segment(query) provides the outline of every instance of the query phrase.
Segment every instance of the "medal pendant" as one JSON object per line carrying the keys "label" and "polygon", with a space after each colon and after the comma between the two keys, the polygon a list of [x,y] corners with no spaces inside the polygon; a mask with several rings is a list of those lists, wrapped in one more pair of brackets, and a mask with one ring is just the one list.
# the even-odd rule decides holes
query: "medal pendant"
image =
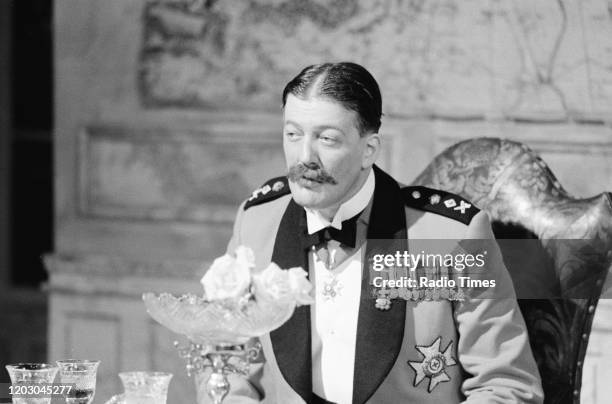
{"label": "medal pendant", "polygon": [[332,275],[329,279],[323,281],[322,285],[322,289],[321,293],[325,300],[334,300],[340,293],[343,286],[340,282],[336,277]]}

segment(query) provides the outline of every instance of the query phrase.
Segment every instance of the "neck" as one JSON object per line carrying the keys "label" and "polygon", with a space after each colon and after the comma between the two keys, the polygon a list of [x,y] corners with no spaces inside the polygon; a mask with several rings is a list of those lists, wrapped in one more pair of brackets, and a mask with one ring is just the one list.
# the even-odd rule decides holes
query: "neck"
{"label": "neck", "polygon": [[367,180],[369,173],[372,168],[367,169],[362,171],[351,188],[350,189],[351,191],[347,193],[345,197],[336,204],[330,207],[317,210],[318,213],[327,220],[331,222],[338,211],[341,205],[348,201],[361,190]]}

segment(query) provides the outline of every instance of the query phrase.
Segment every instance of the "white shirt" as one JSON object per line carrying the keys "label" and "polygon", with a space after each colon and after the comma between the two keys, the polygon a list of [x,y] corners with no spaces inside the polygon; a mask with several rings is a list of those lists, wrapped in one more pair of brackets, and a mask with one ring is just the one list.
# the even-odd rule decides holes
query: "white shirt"
{"label": "white shirt", "polygon": [[[313,392],[323,398],[339,404],[352,403],[355,351],[357,326],[361,288],[362,265],[364,245],[353,254],[332,270],[328,270],[313,251],[309,255],[310,277],[315,286],[315,304],[311,308],[312,372]],[[321,229],[330,226],[340,229],[342,221],[349,219],[364,210],[373,196],[375,185],[374,175],[371,169],[366,181],[360,190],[349,200],[341,205],[331,222],[315,211],[306,208],[308,233],[312,234]],[[333,298],[323,295],[323,287],[335,279],[339,286],[337,295]]]}

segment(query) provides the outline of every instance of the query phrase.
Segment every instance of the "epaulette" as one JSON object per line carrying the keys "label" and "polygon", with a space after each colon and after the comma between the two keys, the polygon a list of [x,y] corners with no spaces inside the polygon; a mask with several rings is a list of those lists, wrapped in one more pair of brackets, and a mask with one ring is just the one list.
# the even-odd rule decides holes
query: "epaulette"
{"label": "epaulette", "polygon": [[257,205],[271,201],[289,193],[290,191],[287,178],[283,176],[274,178],[268,181],[261,187],[255,190],[247,200],[244,206],[244,211],[251,207]]}
{"label": "epaulette", "polygon": [[451,193],[422,186],[409,186],[402,188],[402,191],[406,205],[414,208],[439,214],[456,220],[468,225],[472,219],[480,210],[472,203],[458,195]]}

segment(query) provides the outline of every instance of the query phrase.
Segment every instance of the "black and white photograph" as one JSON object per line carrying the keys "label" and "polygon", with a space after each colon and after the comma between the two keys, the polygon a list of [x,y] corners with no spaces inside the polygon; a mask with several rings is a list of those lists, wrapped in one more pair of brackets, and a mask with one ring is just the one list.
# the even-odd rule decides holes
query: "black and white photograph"
{"label": "black and white photograph", "polygon": [[612,0],[0,0],[0,404],[610,404],[612,398]]}

